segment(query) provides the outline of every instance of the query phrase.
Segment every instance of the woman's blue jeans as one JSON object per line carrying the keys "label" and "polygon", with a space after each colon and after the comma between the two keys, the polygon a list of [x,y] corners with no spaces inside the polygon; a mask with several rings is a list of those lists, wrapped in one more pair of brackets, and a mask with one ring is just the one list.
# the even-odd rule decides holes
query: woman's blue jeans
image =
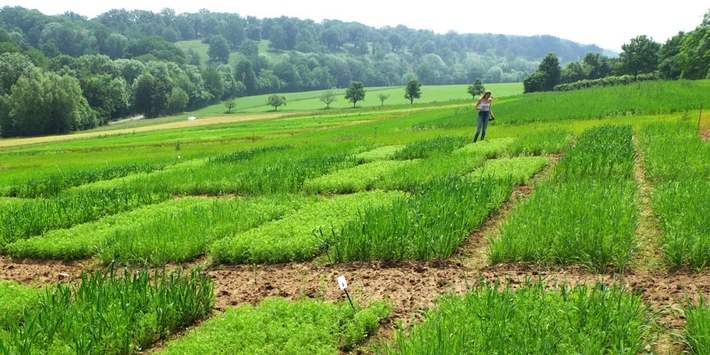
{"label": "woman's blue jeans", "polygon": [[478,114],[477,122],[477,126],[474,138],[474,142],[478,141],[479,133],[481,136],[481,140],[484,140],[489,120],[490,115],[490,111],[479,111]]}

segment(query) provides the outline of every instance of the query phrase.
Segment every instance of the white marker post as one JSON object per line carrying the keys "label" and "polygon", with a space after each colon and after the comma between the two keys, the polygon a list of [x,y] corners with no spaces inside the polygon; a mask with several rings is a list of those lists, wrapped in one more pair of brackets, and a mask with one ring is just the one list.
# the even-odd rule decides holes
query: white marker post
{"label": "white marker post", "polygon": [[337,278],[340,289],[344,291],[350,303],[354,311],[355,309],[355,307],[354,306],[347,290],[347,282],[345,278],[346,277],[342,275]]}

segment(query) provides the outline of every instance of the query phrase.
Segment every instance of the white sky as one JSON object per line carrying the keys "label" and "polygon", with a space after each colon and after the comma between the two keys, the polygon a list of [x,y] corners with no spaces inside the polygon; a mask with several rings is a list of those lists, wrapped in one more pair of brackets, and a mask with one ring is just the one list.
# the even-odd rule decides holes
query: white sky
{"label": "white sky", "polygon": [[549,35],[585,44],[594,44],[620,53],[622,45],[639,35],[645,35],[662,44],[680,31],[688,32],[700,25],[704,14],[710,9],[710,3],[706,0],[679,0],[669,1],[647,0],[597,0],[587,1],[563,0],[504,0],[490,1],[438,0],[421,2],[396,0],[358,0],[352,1],[330,0],[199,0],[195,1],[135,0],[112,1],[96,0],[0,0],[0,6],[20,6],[30,9],[36,9],[49,16],[70,11],[92,18],[111,9],[138,9],[158,12],[165,8],[171,8],[177,13],[193,13],[205,8],[211,12],[236,13],[243,17],[271,18],[284,16],[313,20],[317,22],[327,19],[361,23],[377,28],[401,25],[416,29],[430,30],[442,34],[452,30],[459,33],[490,33],[528,36],[539,35]]}

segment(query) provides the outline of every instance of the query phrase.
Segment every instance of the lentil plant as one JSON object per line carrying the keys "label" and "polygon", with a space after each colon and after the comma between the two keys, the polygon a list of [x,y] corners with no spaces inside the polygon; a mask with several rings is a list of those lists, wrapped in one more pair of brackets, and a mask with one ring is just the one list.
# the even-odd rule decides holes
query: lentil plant
{"label": "lentil plant", "polygon": [[347,301],[331,304],[316,300],[306,300],[293,302],[280,298],[268,298],[253,306],[248,304],[228,309],[225,313],[205,322],[198,328],[179,339],[167,343],[166,354],[220,354],[224,353],[241,354],[338,354],[339,350],[347,352],[377,330],[380,320],[384,319],[391,311],[391,306],[381,301],[372,304],[365,308],[353,309]]}

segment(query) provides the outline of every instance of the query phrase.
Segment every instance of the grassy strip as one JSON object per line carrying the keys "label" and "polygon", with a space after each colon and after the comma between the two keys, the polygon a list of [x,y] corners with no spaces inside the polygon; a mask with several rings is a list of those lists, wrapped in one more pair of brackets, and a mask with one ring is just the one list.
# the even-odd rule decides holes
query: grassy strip
{"label": "grassy strip", "polygon": [[509,154],[514,156],[521,155],[536,155],[557,154],[565,152],[571,144],[574,137],[570,132],[562,129],[548,129],[546,130],[524,135],[512,143],[508,149]]}
{"label": "grassy strip", "polygon": [[188,275],[182,275],[181,271],[151,273],[144,271],[132,274],[126,271],[123,276],[117,276],[113,268],[104,273],[100,271],[94,274],[83,274],[81,284],[75,285],[59,283],[56,288],[47,290],[40,298],[42,310],[25,312],[19,325],[11,325],[8,332],[0,332],[0,352],[29,354],[34,353],[118,353],[122,354],[137,353],[144,347],[167,335],[204,317],[210,312],[214,304],[212,280],[195,269]]}
{"label": "grassy strip", "polygon": [[644,126],[639,135],[644,154],[647,178],[656,184],[656,189],[651,198],[663,231],[663,248],[667,263],[673,270],[688,266],[697,271],[705,269],[710,263],[710,203],[710,159],[710,144],[701,140],[697,134],[697,128],[687,122],[680,121],[671,123],[655,123]]}
{"label": "grassy strip", "polygon": [[698,272],[710,266],[710,202],[710,180],[684,180],[677,182],[669,182],[659,186],[653,195],[652,199],[660,220],[663,231],[663,249],[669,266],[673,269],[678,269],[684,266],[688,266]]}
{"label": "grassy strip", "polygon": [[412,197],[397,201],[393,204],[379,207],[371,207],[364,209],[359,218],[351,221],[338,229],[333,229],[329,232],[337,242],[331,249],[331,259],[338,261],[363,260],[391,260],[447,258],[452,255],[462,241],[511,195],[513,185],[510,180],[499,180],[488,178],[474,180],[452,177],[421,185]]}
{"label": "grassy strip", "polygon": [[403,193],[395,192],[372,191],[346,195],[339,195],[330,199],[322,198],[281,219],[264,224],[260,226],[224,239],[217,240],[210,249],[213,260],[218,263],[276,263],[292,261],[301,261],[310,259],[325,251],[334,240],[317,231],[346,223],[348,219],[356,217],[359,211],[369,206],[386,206],[403,197]]}
{"label": "grassy strip", "polygon": [[185,336],[167,343],[166,354],[220,354],[224,353],[241,354],[336,354],[340,351],[349,351],[378,329],[380,320],[388,316],[391,311],[391,306],[381,301],[356,311],[346,302],[331,304],[315,300],[292,302],[279,298],[268,298],[255,305],[244,305],[234,308],[229,308],[224,314],[204,322],[201,326]]}
{"label": "grassy strip", "polygon": [[52,197],[69,188],[104,180],[109,180],[127,176],[132,174],[147,173],[163,169],[166,164],[146,164],[126,165],[74,171],[66,173],[60,172],[48,175],[42,178],[27,181],[21,184],[12,186],[7,186],[0,190],[0,194],[7,196],[23,197],[27,198]]}
{"label": "grassy strip", "polygon": [[470,174],[466,175],[467,178],[478,179],[487,176],[492,176],[499,179],[510,178],[514,184],[524,185],[528,183],[531,177],[537,173],[549,163],[550,159],[546,157],[530,156],[519,157],[504,159],[499,159],[487,160],[482,168],[476,170]]}
{"label": "grassy strip", "polygon": [[500,138],[496,139],[491,139],[475,144],[468,144],[454,151],[453,154],[462,154],[472,156],[482,156],[488,159],[494,159],[503,156],[509,147],[513,145],[519,139],[513,138]]}
{"label": "grassy strip", "polygon": [[584,179],[602,180],[611,179],[632,179],[635,161],[635,151],[632,140],[632,131],[631,126],[616,126],[607,125],[589,129],[581,134],[575,147],[566,153],[556,167],[555,176],[557,181],[563,182]]}
{"label": "grassy strip", "polygon": [[651,317],[640,297],[616,285],[612,287],[579,285],[573,287],[561,286],[551,289],[542,283],[527,281],[523,286],[515,290],[511,288],[487,285],[476,286],[465,296],[445,296],[439,302],[438,307],[426,313],[424,322],[415,325],[408,333],[401,329],[392,345],[383,345],[375,352],[382,354],[565,354],[578,353],[601,354],[637,354],[644,348],[644,338],[649,336]]}
{"label": "grassy strip", "polygon": [[534,193],[516,208],[514,215],[501,226],[499,236],[491,239],[489,246],[490,263],[522,261],[561,264],[581,263],[594,271],[605,270],[609,264],[622,269],[629,262],[635,245],[634,236],[638,215],[634,200],[636,185],[632,182],[613,181],[609,182],[580,181],[562,184],[549,184],[538,187]]}
{"label": "grassy strip", "polygon": [[700,297],[697,305],[689,300],[683,309],[686,322],[684,333],[681,336],[681,340],[690,354],[710,354],[710,307],[706,302],[702,293],[700,293]]}
{"label": "grassy strip", "polygon": [[381,160],[388,160],[393,159],[398,151],[404,147],[401,145],[388,145],[386,146],[378,147],[355,155],[356,159],[361,160],[365,162],[369,162]]}
{"label": "grassy strip", "polygon": [[408,144],[394,154],[394,159],[400,160],[421,159],[427,158],[433,155],[446,154],[469,143],[469,139],[466,137],[438,137],[436,138],[418,141]]}
{"label": "grassy strip", "polygon": [[208,248],[215,241],[251,229],[269,221],[277,219],[311,201],[294,195],[279,195],[242,199],[210,199],[206,201],[189,203],[181,210],[171,214],[163,214],[149,220],[144,219],[137,223],[112,230],[100,246],[98,256],[105,263],[113,261],[126,264],[145,263],[161,265],[170,262],[180,263],[193,260],[207,252]]}
{"label": "grassy strip", "polygon": [[193,260],[206,251],[208,246],[215,240],[256,226],[267,221],[280,217],[289,211],[297,208],[308,200],[294,195],[279,195],[240,199],[213,199],[193,197],[167,201],[159,204],[144,207],[128,212],[106,217],[94,222],[78,225],[71,228],[50,231],[40,236],[18,241],[8,246],[7,252],[14,257],[27,257],[37,259],[55,259],[74,260],[98,255],[101,260],[107,263],[113,261],[126,264],[143,263],[160,264]]}
{"label": "grassy strip", "polygon": [[12,204],[7,208],[0,210],[0,218],[3,222],[0,226],[0,249],[4,249],[6,245],[15,241],[44,233],[53,229],[68,228],[74,225],[96,220],[102,217],[129,210],[142,206],[167,200],[170,196],[164,192],[157,192],[149,187],[141,186],[137,185],[118,185],[109,188],[69,190],[55,197],[30,200],[17,204]]}
{"label": "grassy strip", "polygon": [[363,164],[350,168],[338,170],[329,174],[306,180],[303,185],[303,191],[316,194],[319,193],[325,194],[334,193],[350,193],[368,190],[373,188],[377,181],[399,169],[405,169],[415,162],[410,160],[400,161],[381,160]]}
{"label": "grassy strip", "polygon": [[0,330],[8,330],[11,324],[19,324],[25,309],[33,309],[39,307],[39,300],[41,292],[38,288],[23,286],[13,281],[8,281],[0,280]]}

